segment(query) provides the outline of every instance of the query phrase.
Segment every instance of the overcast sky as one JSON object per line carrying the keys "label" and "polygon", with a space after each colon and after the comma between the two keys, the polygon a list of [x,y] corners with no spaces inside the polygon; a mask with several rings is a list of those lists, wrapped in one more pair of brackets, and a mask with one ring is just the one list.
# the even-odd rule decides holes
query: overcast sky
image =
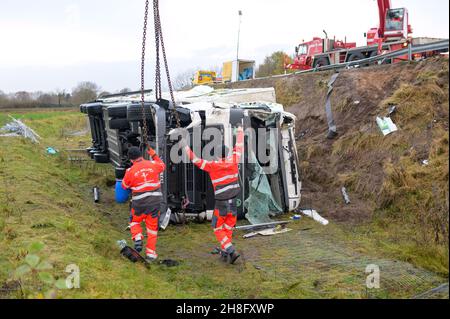
{"label": "overcast sky", "polygon": [[[144,0],[0,0],[0,90],[7,92],[22,90],[35,91],[40,90],[71,89],[80,81],[94,81],[105,90],[113,92],[125,87],[135,89],[139,87],[139,66]],[[331,37],[345,38],[363,45],[365,41],[363,35],[369,28],[379,25],[376,0],[318,0],[314,1],[280,0],[161,0],[161,13],[169,62],[173,76],[186,70],[198,67],[220,66],[223,62],[235,58],[238,26],[238,10],[242,10],[240,57],[260,62],[273,51],[282,50],[293,55],[294,47],[302,40],[308,40],[315,36],[321,36],[324,28]],[[392,0],[394,7],[408,7],[411,21],[415,36],[449,38],[449,0]],[[154,50],[153,21],[150,21],[147,84],[152,87]]]}

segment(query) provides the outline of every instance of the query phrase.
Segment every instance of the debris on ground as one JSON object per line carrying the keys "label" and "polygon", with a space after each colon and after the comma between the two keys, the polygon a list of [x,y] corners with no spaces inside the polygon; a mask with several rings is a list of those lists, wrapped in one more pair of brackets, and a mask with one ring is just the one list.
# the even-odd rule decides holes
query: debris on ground
{"label": "debris on ground", "polygon": [[249,233],[244,235],[243,238],[245,239],[254,237],[258,235],[267,236],[271,236],[279,234],[288,233],[286,232],[292,231],[292,229],[286,228],[285,225],[280,225],[278,226],[273,228],[261,230]]}
{"label": "debris on ground", "polygon": [[382,117],[384,118],[377,117],[376,120],[377,123],[384,136],[386,136],[394,132],[398,131],[398,129],[396,125],[395,125],[390,117]]}
{"label": "debris on ground", "polygon": [[345,202],[347,205],[351,203],[349,196],[345,187],[342,187],[341,191]]}
{"label": "debris on ground", "polygon": [[52,147],[48,147],[46,150],[47,154],[52,155],[56,155],[59,151],[55,149]]}
{"label": "debris on ground", "polygon": [[326,113],[328,124],[329,129],[327,137],[327,139],[332,139],[336,138],[338,134],[332,111],[331,102],[331,96],[334,89],[333,85],[337,79],[339,77],[340,73],[335,73],[331,78],[328,84],[328,91],[326,101]]}
{"label": "debris on ground", "polygon": [[315,210],[309,209],[311,210],[302,210],[301,212],[305,215],[313,219],[323,225],[328,225],[329,223],[330,222],[318,214],[319,213]]}
{"label": "debris on ground", "polygon": [[290,218],[293,220],[300,220],[302,216],[298,214],[296,214]]}
{"label": "debris on ground", "polygon": [[93,189],[94,201],[95,203],[99,203],[100,199],[100,191],[98,187],[94,187]]}
{"label": "debris on ground", "polygon": [[240,226],[235,227],[235,230],[241,230],[245,231],[250,230],[262,229],[273,228],[280,225],[285,225],[291,222],[292,221],[278,221],[280,222],[275,222],[256,224]]}
{"label": "debris on ground", "polygon": [[397,106],[396,105],[392,105],[389,107],[389,111],[388,116],[390,116],[396,113],[397,109]]}
{"label": "debris on ground", "polygon": [[164,265],[168,267],[174,267],[179,266],[180,263],[178,261],[170,259],[165,259],[159,262],[162,265]]}
{"label": "debris on ground", "polygon": [[146,260],[134,249],[128,246],[126,240],[119,240],[121,241],[117,241],[117,244],[121,250],[120,251],[121,255],[125,257],[129,260],[134,263],[141,262],[145,264],[146,265],[148,264]]}
{"label": "debris on ground", "polygon": [[8,133],[4,133],[0,134],[0,137],[24,137],[31,140],[34,143],[39,144],[39,140],[41,137],[33,130],[26,125],[20,120],[15,119],[11,116],[9,116],[12,120],[12,121],[8,123],[1,128],[0,129],[0,133],[3,132],[10,132]]}

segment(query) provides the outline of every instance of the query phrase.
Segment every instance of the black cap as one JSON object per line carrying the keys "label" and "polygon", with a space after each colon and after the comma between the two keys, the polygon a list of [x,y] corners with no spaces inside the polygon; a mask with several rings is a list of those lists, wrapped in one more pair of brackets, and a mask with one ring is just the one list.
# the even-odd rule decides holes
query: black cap
{"label": "black cap", "polygon": [[143,156],[139,148],[134,146],[128,149],[128,156],[130,160],[135,160]]}

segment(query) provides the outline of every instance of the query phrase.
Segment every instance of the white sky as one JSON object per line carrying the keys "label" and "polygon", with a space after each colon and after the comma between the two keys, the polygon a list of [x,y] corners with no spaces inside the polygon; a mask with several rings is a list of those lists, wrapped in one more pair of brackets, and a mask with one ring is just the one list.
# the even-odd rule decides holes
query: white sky
{"label": "white sky", "polygon": [[[139,88],[139,66],[144,0],[39,0],[0,0],[0,90],[7,92],[22,90],[34,91],[39,90],[47,91],[59,88],[71,89],[80,81],[93,80],[105,90],[115,91],[127,86],[133,89]],[[376,0],[318,0],[314,1],[280,0],[161,0],[161,12],[167,51],[172,75],[197,67],[219,66],[225,61],[234,59],[236,54],[238,10],[242,10],[240,57],[260,62],[273,51],[283,50],[292,55],[295,46],[303,39],[308,40],[315,36],[322,37],[324,28],[331,37],[335,35],[363,45],[365,41],[363,35],[369,28],[379,25]],[[408,7],[415,36],[449,38],[449,0],[392,0],[394,7]],[[149,25],[147,83],[152,88],[153,58],[153,20]]]}

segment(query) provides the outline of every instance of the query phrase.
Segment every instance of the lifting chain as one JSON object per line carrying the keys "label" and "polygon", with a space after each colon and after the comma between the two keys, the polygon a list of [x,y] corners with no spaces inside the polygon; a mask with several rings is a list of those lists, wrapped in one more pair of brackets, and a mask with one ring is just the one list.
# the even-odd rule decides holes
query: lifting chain
{"label": "lifting chain", "polygon": [[143,131],[141,145],[147,145],[148,141],[148,131],[147,120],[145,112],[145,63],[146,45],[147,29],[148,15],[149,5],[149,1],[147,0],[145,6],[144,22],[143,35],[142,45],[141,74],[141,108],[143,119]]}
{"label": "lifting chain", "polygon": [[[176,127],[181,128],[180,118],[176,108],[174,93],[169,70],[168,62],[166,54],[159,9],[159,0],[153,0],[153,5],[154,21],[156,58],[155,73],[155,96],[157,101],[162,100],[162,90],[160,58],[160,53],[162,53],[168,84],[172,106],[171,110],[172,112],[172,116],[176,121]],[[143,128],[142,145],[148,145],[148,131],[147,118],[145,110],[145,58],[149,5],[149,0],[146,0],[145,5],[143,36],[142,47],[141,74],[141,106],[143,118]],[[186,192],[182,202],[182,210],[184,211],[190,203]]]}
{"label": "lifting chain", "polygon": [[[162,53],[168,84],[172,106],[172,115],[175,119],[177,128],[181,127],[180,118],[175,106],[175,100],[166,53],[159,11],[159,0],[153,0],[154,25],[155,35],[156,60],[155,71],[155,92],[156,100],[159,101],[162,99],[162,91],[161,68],[160,53]],[[142,49],[141,72],[141,109],[143,117],[143,133],[142,144],[148,144],[148,131],[147,118],[145,110],[145,66],[146,44],[148,20],[149,0],[146,0],[145,5],[144,23],[143,34]]]}

